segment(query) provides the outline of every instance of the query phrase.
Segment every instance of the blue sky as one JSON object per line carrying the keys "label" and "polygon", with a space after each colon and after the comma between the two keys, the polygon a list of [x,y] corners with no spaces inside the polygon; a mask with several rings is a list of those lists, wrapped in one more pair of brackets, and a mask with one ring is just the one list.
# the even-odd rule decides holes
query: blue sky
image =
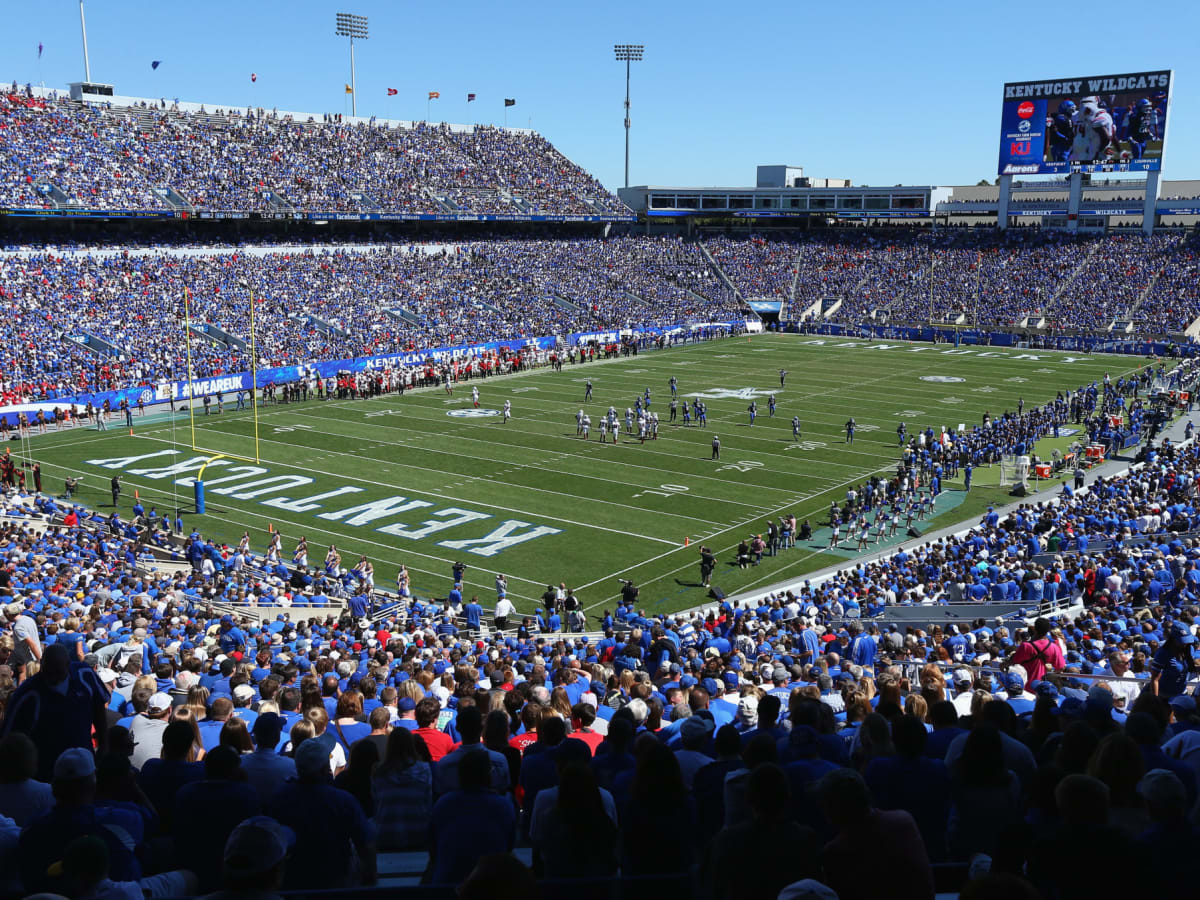
{"label": "blue sky", "polygon": [[[130,0],[86,0],[92,80],[110,82],[123,94],[306,111],[348,111],[349,53],[347,39],[334,37],[335,11],[368,15],[372,38],[357,45],[358,113],[406,119],[425,118],[427,91],[441,92],[430,113],[433,120],[503,122],[503,97],[517,98],[508,124],[534,127],[614,190],[623,183],[624,66],[613,60],[612,43],[644,43],[647,55],[633,67],[631,184],[740,186],[753,183],[756,163],[802,164],[810,177],[848,177],[856,184],[963,184],[995,176],[1002,82],[1174,68],[1176,75],[1164,172],[1166,178],[1200,178],[1200,3],[1170,0],[1142,7],[1073,13],[1068,8],[977,2],[835,2],[831,4],[613,1],[603,4],[520,2],[413,3],[409,0],[141,2]],[[0,32],[0,78],[59,87],[83,77],[77,2],[53,1],[11,9]]]}

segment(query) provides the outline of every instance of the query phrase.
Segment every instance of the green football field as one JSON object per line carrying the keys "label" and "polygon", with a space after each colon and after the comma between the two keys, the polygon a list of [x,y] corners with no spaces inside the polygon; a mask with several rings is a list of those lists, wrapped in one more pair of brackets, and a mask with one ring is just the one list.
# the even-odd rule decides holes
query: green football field
{"label": "green football field", "polygon": [[[1128,358],[818,338],[799,335],[759,335],[676,348],[613,361],[549,369],[458,385],[450,398],[439,388],[369,399],[265,405],[259,411],[259,463],[237,457],[254,457],[253,419],[247,411],[195,418],[199,451],[193,450],[186,414],[135,416],[134,436],[114,421],[106,433],[76,429],[32,439],[49,488],[57,491],[67,473],[84,473],[81,501],[107,513],[111,475],[123,474],[122,513],[128,514],[136,489],[147,508],[183,506],[186,527],[233,545],[247,528],[257,551],[264,549],[270,526],[282,533],[288,560],[298,537],[308,536],[311,564],[320,564],[330,543],[337,544],[347,567],[365,553],[375,565],[377,585],[392,588],[398,565],[407,564],[417,595],[446,596],[455,559],[468,565],[465,589],[491,607],[495,573],[507,574],[510,596],[524,612],[551,583],[567,582],[594,614],[612,605],[623,577],[638,583],[647,610],[672,611],[698,605],[706,598],[698,576],[698,543],[710,545],[720,561],[713,582],[728,593],[761,587],[854,557],[850,549],[829,553],[824,536],[743,571],[730,563],[737,543],[785,511],[822,526],[830,503],[873,473],[895,471],[897,424],[954,428],[1014,408],[1021,397],[1028,408],[1108,373],[1114,379],[1136,368]],[[647,387],[662,424],[659,439],[641,444],[626,433],[618,445],[599,443],[599,420],[611,404],[621,415]],[[994,470],[983,469],[969,495],[952,482],[923,528],[975,517],[987,502],[1002,497]],[[668,422],[670,376],[678,377],[681,399],[699,395],[708,408],[708,428]],[[192,480],[213,453],[230,454],[207,465],[207,514],[192,516]],[[593,419],[591,440],[576,437],[575,415],[582,407]],[[851,415],[859,424],[855,443],[845,444],[843,425]],[[470,385],[481,387],[481,411],[471,408]],[[801,418],[803,439],[792,440],[791,416]],[[510,400],[514,417],[506,425],[497,412]],[[722,441],[721,460],[710,459],[713,435]],[[760,411],[752,428],[746,408],[754,398]],[[583,404],[585,380],[594,384],[593,401]],[[768,416],[767,397],[776,394],[778,411]],[[779,369],[790,373],[780,390]]]}

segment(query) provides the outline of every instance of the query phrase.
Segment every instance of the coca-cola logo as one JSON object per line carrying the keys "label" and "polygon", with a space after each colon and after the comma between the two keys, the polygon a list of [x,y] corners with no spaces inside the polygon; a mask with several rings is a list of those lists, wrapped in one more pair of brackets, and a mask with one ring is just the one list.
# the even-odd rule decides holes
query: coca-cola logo
{"label": "coca-cola logo", "polygon": [[1034,114],[1035,110],[1035,106],[1033,102],[1027,100],[1018,105],[1017,114],[1021,119],[1030,119]]}

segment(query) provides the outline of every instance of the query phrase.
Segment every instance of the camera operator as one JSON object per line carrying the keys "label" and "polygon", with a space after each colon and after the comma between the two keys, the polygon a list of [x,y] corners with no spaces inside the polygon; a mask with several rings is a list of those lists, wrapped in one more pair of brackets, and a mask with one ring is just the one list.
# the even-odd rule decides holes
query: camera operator
{"label": "camera operator", "polygon": [[639,593],[639,589],[632,581],[626,580],[622,580],[622,586],[621,590],[622,602],[627,607],[635,605],[637,601]]}

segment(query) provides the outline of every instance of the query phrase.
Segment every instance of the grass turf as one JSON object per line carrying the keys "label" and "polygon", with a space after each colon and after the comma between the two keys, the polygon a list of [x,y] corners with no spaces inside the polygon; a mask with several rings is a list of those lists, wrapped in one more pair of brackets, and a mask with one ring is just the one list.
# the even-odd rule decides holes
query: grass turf
{"label": "grass turf", "polygon": [[[848,560],[816,544],[798,546],[745,571],[729,563],[738,542],[787,510],[819,527],[830,504],[873,473],[894,471],[898,457],[896,425],[952,427],[1015,408],[1021,396],[1029,409],[1065,389],[1136,369],[1135,360],[1039,351],[967,349],[786,335],[759,335],[641,354],[637,357],[460,384],[449,398],[441,387],[368,399],[260,406],[259,464],[231,458],[212,463],[206,473],[207,514],[193,516],[191,479],[211,452],[192,450],[187,419],[135,421],[134,435],[114,422],[107,433],[76,430],[34,437],[33,449],[52,488],[68,473],[85,474],[80,500],[104,512],[110,507],[108,478],[124,472],[121,511],[127,515],[136,489],[146,506],[168,511],[179,498],[187,527],[232,545],[248,529],[256,550],[264,549],[269,525],[282,533],[287,555],[300,535],[308,536],[311,564],[319,564],[329,543],[337,544],[348,567],[364,552],[375,564],[377,585],[390,586],[399,563],[407,564],[418,595],[446,596],[455,559],[468,564],[465,592],[492,604],[494,574],[504,572],[519,610],[530,611],[547,584],[566,581],[593,614],[612,605],[624,577],[637,582],[647,611],[674,611],[699,604],[698,543],[712,546],[720,564],[713,582],[732,594]],[[599,443],[599,419],[611,404],[623,413],[648,386],[661,421],[660,438],[641,444],[625,433],[617,446]],[[224,415],[196,416],[197,444],[216,452],[253,457],[253,420],[227,403]],[[972,518],[1003,494],[983,468],[965,501],[921,524],[926,529]],[[678,377],[681,399],[701,394],[708,408],[708,428],[668,423],[669,377]],[[514,419],[474,414],[470,386],[480,387],[482,408],[497,411],[510,399]],[[583,407],[593,419],[591,441],[576,437],[575,413]],[[842,426],[851,415],[859,423],[855,443],[846,445]],[[802,442],[792,440],[791,416],[802,419]],[[710,459],[712,436],[722,438],[721,460]],[[760,411],[753,428],[746,409],[753,397]],[[594,384],[593,401],[583,403],[585,380]],[[774,418],[766,410],[770,392],[779,400]],[[779,386],[779,368],[789,370],[785,388]]]}

